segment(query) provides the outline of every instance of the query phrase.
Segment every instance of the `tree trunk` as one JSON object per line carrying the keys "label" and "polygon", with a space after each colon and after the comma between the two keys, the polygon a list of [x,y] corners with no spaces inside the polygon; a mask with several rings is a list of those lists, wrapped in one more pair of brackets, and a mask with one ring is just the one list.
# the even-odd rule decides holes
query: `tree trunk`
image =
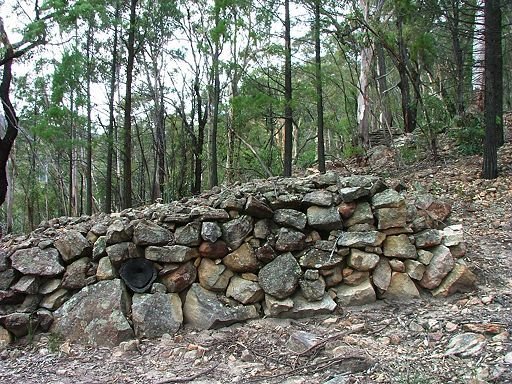
{"label": "tree trunk", "polygon": [[285,81],[285,107],[284,114],[285,118],[284,137],[284,145],[283,174],[286,178],[292,175],[292,159],[293,155],[292,151],[293,141],[293,122],[292,99],[292,79],[291,56],[291,32],[290,9],[290,0],[285,0]]}
{"label": "tree trunk", "polygon": [[[367,149],[369,146],[369,124],[370,110],[369,87],[369,81],[371,74],[373,56],[373,43],[368,41],[368,46],[364,46],[361,51],[361,63],[359,79],[359,87],[357,101],[357,115],[358,133],[357,142],[360,147]],[[364,15],[365,22],[369,22],[369,0],[360,0],[360,2]]]}
{"label": "tree trunk", "polygon": [[106,169],[105,192],[105,198],[104,211],[109,214],[112,210],[112,193],[113,177],[114,137],[115,112],[114,107],[117,79],[118,51],[118,30],[117,21],[119,18],[120,10],[119,1],[116,1],[114,18],[115,20],[112,53],[112,60],[110,66],[110,85],[108,105],[109,105],[109,122],[107,134],[107,162]]}
{"label": "tree trunk", "polygon": [[406,133],[410,133],[416,128],[416,114],[411,101],[409,80],[407,72],[408,56],[405,42],[403,38],[403,22],[401,17],[399,16],[397,21],[398,35],[398,47],[399,51],[397,67],[400,77],[401,103],[404,123],[404,130]]}
{"label": "tree trunk", "polygon": [[93,27],[90,20],[89,24],[89,28],[87,36],[86,48],[87,54],[87,107],[87,123],[86,166],[86,197],[85,212],[88,216],[92,214],[93,199],[92,176],[92,114],[91,91],[91,80],[93,68],[92,67],[92,55],[93,31]]}
{"label": "tree trunk", "polygon": [[325,157],[324,130],[324,117],[323,94],[322,78],[321,57],[320,28],[320,0],[315,0],[315,14],[314,33],[315,45],[316,83],[317,113],[317,148],[318,168],[319,172],[324,173],[326,172]]}
{"label": "tree trunk", "polygon": [[473,58],[472,79],[473,99],[473,103],[481,112],[484,108],[485,70],[485,30],[484,26],[485,22],[485,16],[483,8],[486,1],[484,0],[477,0],[476,6],[475,25],[473,40]]}
{"label": "tree trunk", "polygon": [[483,160],[483,177],[486,179],[493,179],[498,176],[497,157],[497,151],[500,141],[500,133],[502,136],[503,112],[502,106],[503,98],[503,75],[501,23],[501,9],[500,0],[486,0],[484,8],[485,24],[485,73],[484,106],[485,133]]}
{"label": "tree trunk", "polygon": [[452,19],[449,23],[452,40],[452,48],[455,67],[455,94],[456,114],[461,115],[465,112],[464,93],[464,68],[463,51],[461,47],[461,41],[460,43],[461,33],[459,23],[460,14],[459,3],[454,1],[452,4]]}
{"label": "tree trunk", "polygon": [[376,44],[377,66],[377,84],[381,111],[379,118],[379,124],[386,140],[391,140],[392,115],[389,103],[389,98],[386,94],[388,89],[387,72],[385,53],[382,44]]}
{"label": "tree trunk", "polygon": [[8,188],[7,169],[7,164],[11,150],[18,133],[18,120],[14,108],[11,103],[10,98],[10,86],[12,79],[12,65],[13,59],[7,57],[12,57],[14,53],[5,33],[2,21],[0,17],[0,37],[7,48],[5,54],[6,61],[3,68],[3,72],[2,81],[0,85],[0,96],[3,106],[4,113],[7,124],[5,134],[3,138],[0,137],[0,205],[2,205],[5,201]]}
{"label": "tree trunk", "polygon": [[132,124],[131,120],[132,116],[132,92],[133,72],[136,52],[135,43],[136,21],[136,10],[138,0],[131,0],[130,5],[130,19],[127,49],[128,54],[126,72],[126,92],[125,97],[124,120],[123,126],[124,134],[123,142],[124,146],[123,157],[123,191],[122,208],[126,209],[132,207]]}

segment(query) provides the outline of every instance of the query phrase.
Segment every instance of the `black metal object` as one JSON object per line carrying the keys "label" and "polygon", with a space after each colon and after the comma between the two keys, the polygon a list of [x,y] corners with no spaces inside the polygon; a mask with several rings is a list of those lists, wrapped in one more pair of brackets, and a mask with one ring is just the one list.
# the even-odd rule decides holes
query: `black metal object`
{"label": "black metal object", "polygon": [[121,277],[127,286],[135,293],[143,293],[150,289],[151,285],[155,280],[157,276],[157,272],[152,262],[143,258],[136,258],[125,261],[121,266],[119,272]]}

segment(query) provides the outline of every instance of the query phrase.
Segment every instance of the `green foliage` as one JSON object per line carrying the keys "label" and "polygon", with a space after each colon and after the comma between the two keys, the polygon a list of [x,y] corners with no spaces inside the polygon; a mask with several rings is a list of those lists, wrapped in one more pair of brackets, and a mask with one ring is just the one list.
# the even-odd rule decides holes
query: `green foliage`
{"label": "green foliage", "polygon": [[479,117],[469,113],[463,116],[456,117],[454,121],[453,127],[450,132],[450,136],[455,139],[460,153],[464,155],[470,155],[481,154],[482,152],[483,141],[485,137],[485,131],[480,117]]}

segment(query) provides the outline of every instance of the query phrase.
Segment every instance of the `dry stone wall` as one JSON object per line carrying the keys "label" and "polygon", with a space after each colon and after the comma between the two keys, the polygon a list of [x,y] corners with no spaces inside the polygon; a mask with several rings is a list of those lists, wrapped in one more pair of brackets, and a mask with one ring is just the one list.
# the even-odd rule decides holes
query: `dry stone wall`
{"label": "dry stone wall", "polygon": [[334,173],[303,178],[274,178],[207,192],[200,196],[166,204],[158,204],[114,214],[75,218],[62,217],[43,223],[29,236],[3,239],[0,250],[0,338],[4,345],[14,338],[38,331],[57,333],[72,341],[101,345],[114,345],[134,337],[152,338],[174,333],[184,325],[202,329],[216,328],[262,316],[299,318],[329,313],[340,307],[366,304],[382,298],[398,299],[417,297],[425,290],[437,297],[473,288],[476,279],[463,260],[465,249],[461,226],[449,224],[450,205],[430,195],[421,195],[411,199],[372,176],[341,177]]}

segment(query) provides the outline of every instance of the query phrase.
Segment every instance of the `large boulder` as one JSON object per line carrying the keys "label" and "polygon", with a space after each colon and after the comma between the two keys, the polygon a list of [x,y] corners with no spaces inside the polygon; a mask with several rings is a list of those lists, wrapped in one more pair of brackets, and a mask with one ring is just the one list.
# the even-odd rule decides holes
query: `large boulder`
{"label": "large boulder", "polygon": [[167,229],[162,227],[155,223],[151,221],[145,220],[141,220],[135,226],[133,232],[133,241],[136,245],[140,246],[157,245],[164,245],[168,243],[172,240],[172,233]]}
{"label": "large boulder", "polygon": [[155,293],[153,294],[136,294],[133,296],[132,309],[132,318],[134,326],[135,334],[138,338],[155,338],[160,337],[164,334],[173,334],[177,332],[181,326],[183,321],[182,304],[181,300],[178,294],[174,293],[167,294],[163,293]]}
{"label": "large boulder", "polygon": [[236,301],[225,298],[223,300],[214,293],[203,288],[196,282],[189,290],[186,296],[183,311],[185,323],[194,328],[199,329],[213,329],[260,317],[254,304],[245,306],[238,303]]}
{"label": "large boulder", "polygon": [[134,333],[126,317],[130,306],[129,295],[120,279],[102,281],[84,288],[67,301],[58,309],[54,313],[54,322],[50,330],[72,342],[78,342],[98,346],[115,346],[134,337]]}
{"label": "large boulder", "polygon": [[12,267],[23,274],[50,277],[57,276],[64,272],[65,268],[61,263],[58,251],[53,248],[42,250],[38,248],[31,248],[25,249],[18,250],[11,255],[11,259]]}
{"label": "large boulder", "polygon": [[225,223],[221,226],[223,238],[227,245],[232,251],[240,247],[246,237],[252,232],[253,228],[253,221],[252,217],[245,215],[240,216],[240,217]]}
{"label": "large boulder", "polygon": [[279,299],[283,299],[291,295],[297,288],[302,272],[298,263],[294,256],[290,253],[286,253],[276,257],[273,261],[264,266],[259,272],[258,277],[260,286],[262,287],[266,294],[273,296]]}
{"label": "large boulder", "polygon": [[92,248],[91,243],[78,231],[74,230],[70,230],[64,232],[60,234],[58,238],[54,243],[55,246],[60,253],[64,262],[68,263],[82,257],[91,256]]}

